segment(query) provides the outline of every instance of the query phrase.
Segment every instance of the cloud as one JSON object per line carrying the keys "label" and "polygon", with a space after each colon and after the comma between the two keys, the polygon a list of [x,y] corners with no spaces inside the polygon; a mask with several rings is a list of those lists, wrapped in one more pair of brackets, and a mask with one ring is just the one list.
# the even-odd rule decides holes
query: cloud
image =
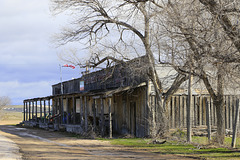
{"label": "cloud", "polygon": [[[47,96],[51,95],[51,85],[59,82],[60,77],[59,64],[61,63],[58,58],[56,53],[61,49],[54,48],[50,41],[53,34],[59,32],[60,26],[64,26],[67,18],[62,15],[58,17],[52,17],[49,8],[49,0],[0,0],[0,22],[1,20],[0,30],[0,96],[10,96],[14,104],[22,104],[22,100],[29,98]],[[79,70],[77,67],[75,70],[67,69],[63,69],[63,80],[71,79],[72,77],[77,78],[79,77]]]}
{"label": "cloud", "polygon": [[27,64],[32,63],[36,64],[40,62],[44,62],[48,61],[48,63],[53,62],[53,58],[57,62],[56,49],[51,47],[50,40],[51,35],[57,31],[59,24],[65,20],[60,18],[55,21],[51,18],[48,5],[48,0],[42,0],[40,4],[38,0],[2,0],[0,3],[0,18],[1,22],[0,29],[0,49],[1,47],[0,53],[1,57],[0,64],[10,64],[14,63]]}
{"label": "cloud", "polygon": [[40,0],[1,0],[0,3],[1,9],[0,14],[4,13],[5,15],[9,16],[26,15],[29,13],[40,13],[44,10],[42,10],[44,7],[45,13],[48,9],[48,4],[49,0],[41,0],[41,2],[38,1]]}

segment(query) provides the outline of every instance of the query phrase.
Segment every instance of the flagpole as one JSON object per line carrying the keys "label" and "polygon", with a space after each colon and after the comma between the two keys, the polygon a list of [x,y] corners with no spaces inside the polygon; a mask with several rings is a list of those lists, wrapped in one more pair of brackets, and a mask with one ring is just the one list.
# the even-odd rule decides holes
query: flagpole
{"label": "flagpole", "polygon": [[60,71],[60,76],[61,90],[61,94],[63,94],[63,90],[62,77],[62,67],[59,63]]}
{"label": "flagpole", "polygon": [[62,66],[63,65],[59,64],[60,70],[60,77],[61,91],[61,98],[62,112],[62,123],[64,123],[64,112],[63,99],[63,90],[62,77]]}
{"label": "flagpole", "polygon": [[64,117],[64,111],[63,96],[63,92],[64,94],[63,89],[62,74],[62,67],[72,67],[70,68],[75,69],[75,66],[66,64],[62,66],[63,65],[59,64],[60,70],[60,77],[61,91],[61,96],[62,110],[62,124],[66,123],[65,122]]}

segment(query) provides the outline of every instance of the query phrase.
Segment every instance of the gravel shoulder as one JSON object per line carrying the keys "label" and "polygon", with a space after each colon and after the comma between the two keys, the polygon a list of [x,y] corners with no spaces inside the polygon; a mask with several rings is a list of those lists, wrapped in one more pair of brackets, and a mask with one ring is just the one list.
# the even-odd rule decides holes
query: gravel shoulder
{"label": "gravel shoulder", "polygon": [[1,134],[1,131],[0,133],[0,160],[15,160],[15,159],[19,160],[23,159],[21,158],[21,154],[19,152],[19,148],[11,139],[7,138]]}

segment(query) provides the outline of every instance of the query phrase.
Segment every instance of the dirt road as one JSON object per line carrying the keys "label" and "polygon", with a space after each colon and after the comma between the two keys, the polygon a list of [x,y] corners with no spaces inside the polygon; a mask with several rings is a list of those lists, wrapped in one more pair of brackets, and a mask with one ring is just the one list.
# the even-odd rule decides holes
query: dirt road
{"label": "dirt road", "polygon": [[17,144],[20,149],[20,152],[22,156],[22,159],[32,160],[47,159],[52,159],[56,160],[63,159],[99,159],[97,160],[106,159],[167,159],[188,159],[185,157],[180,157],[173,155],[164,155],[153,153],[149,153],[145,151],[141,150],[137,150],[133,148],[129,148],[120,146],[113,146],[108,142],[96,140],[82,139],[77,139],[76,137],[72,137],[68,134],[59,132],[52,132],[39,129],[25,128],[20,128],[15,126],[7,125],[0,125],[0,134],[10,139]]}

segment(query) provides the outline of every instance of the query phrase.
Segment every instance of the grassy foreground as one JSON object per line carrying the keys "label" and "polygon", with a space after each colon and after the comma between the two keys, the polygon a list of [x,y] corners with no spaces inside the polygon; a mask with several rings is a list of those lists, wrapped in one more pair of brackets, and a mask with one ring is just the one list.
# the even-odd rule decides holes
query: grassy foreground
{"label": "grassy foreground", "polygon": [[[238,149],[231,149],[226,146],[229,146],[230,146],[231,142],[231,138],[226,138],[226,145],[224,148],[218,148],[212,144],[207,144],[208,142],[206,137],[193,137],[193,143],[191,144],[186,143],[182,142],[172,141],[167,141],[166,143],[162,144],[151,144],[152,140],[150,139],[133,138],[127,139],[106,139],[104,140],[110,141],[111,144],[116,145],[120,145],[128,147],[133,147],[139,150],[142,150],[159,154],[173,154],[190,157],[194,157],[204,159],[226,159],[230,160],[234,159],[235,160],[240,159],[240,144],[238,143],[237,148]],[[238,138],[238,142],[240,141]]]}

